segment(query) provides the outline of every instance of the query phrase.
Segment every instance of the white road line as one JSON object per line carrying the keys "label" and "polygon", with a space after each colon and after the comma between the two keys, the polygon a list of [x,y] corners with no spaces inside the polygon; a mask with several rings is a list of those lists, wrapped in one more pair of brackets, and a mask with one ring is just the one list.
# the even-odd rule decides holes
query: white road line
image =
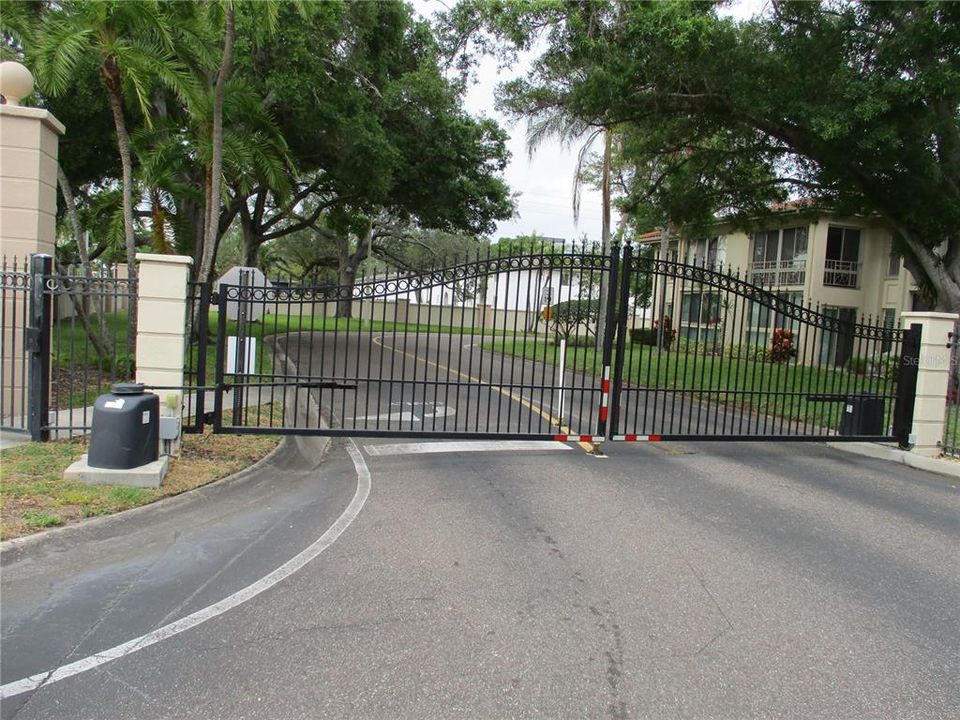
{"label": "white road line", "polygon": [[361,453],[352,440],[347,448],[357,473],[357,489],[349,505],[331,526],[312,544],[273,571],[252,584],[207,607],[141,636],[111,648],[52,670],[15,681],[0,686],[0,699],[16,696],[82,673],[143,649],[195,627],[233,609],[271,588],[302,568],[335,542],[356,518],[368,498],[371,488],[371,475]]}
{"label": "white road line", "polygon": [[556,441],[454,441],[452,442],[435,442],[365,445],[364,449],[370,456],[389,456],[413,454],[426,454],[460,452],[474,452],[516,450],[571,450],[569,446],[564,443]]}

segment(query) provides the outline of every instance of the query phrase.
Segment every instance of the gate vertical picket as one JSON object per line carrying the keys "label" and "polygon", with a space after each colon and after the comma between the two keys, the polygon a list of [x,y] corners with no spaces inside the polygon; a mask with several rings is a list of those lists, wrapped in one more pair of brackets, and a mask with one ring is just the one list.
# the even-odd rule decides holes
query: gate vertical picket
{"label": "gate vertical picket", "polygon": [[50,433],[49,428],[51,360],[52,294],[47,288],[47,281],[53,270],[53,257],[45,254],[34,254],[30,260],[29,324],[26,330],[29,341],[28,396],[28,422],[31,438],[35,443],[48,441]]}
{"label": "gate vertical picket", "polygon": [[902,346],[901,360],[898,372],[897,387],[897,397],[894,413],[894,422],[893,433],[901,448],[908,448],[910,444],[917,387],[922,326],[914,323],[910,328],[904,331]]}
{"label": "gate vertical picket", "polygon": [[226,285],[220,284],[215,298],[218,308],[215,383],[213,428],[215,432],[223,432],[223,395],[225,391],[225,376],[224,370],[226,361],[227,329],[227,292]]}
{"label": "gate vertical picket", "polygon": [[606,439],[609,435],[608,427],[616,429],[615,414],[611,416],[611,408],[615,408],[618,401],[617,391],[611,387],[611,365],[613,358],[614,335],[623,333],[624,318],[617,313],[618,287],[629,289],[628,264],[624,264],[623,269],[624,275],[621,279],[620,247],[614,244],[608,249],[610,265],[608,273],[608,293],[606,305],[606,316],[602,349],[601,402],[595,434]]}

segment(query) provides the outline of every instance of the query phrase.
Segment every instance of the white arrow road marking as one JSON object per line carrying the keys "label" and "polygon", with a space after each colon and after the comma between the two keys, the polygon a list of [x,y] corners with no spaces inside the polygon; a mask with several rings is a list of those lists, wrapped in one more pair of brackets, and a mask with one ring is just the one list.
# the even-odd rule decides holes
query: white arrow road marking
{"label": "white arrow road marking", "polygon": [[406,422],[414,422],[423,419],[447,417],[456,415],[456,409],[448,406],[426,402],[414,402],[404,401],[391,403],[391,408],[410,408],[406,410],[394,411],[377,415],[353,417],[353,422],[374,422],[378,421],[385,422],[397,421]]}
{"label": "white arrow road marking", "polygon": [[557,441],[454,441],[450,442],[435,442],[365,445],[364,449],[370,456],[390,456],[410,454],[427,454],[461,452],[474,452],[516,450],[571,450],[569,445]]}
{"label": "white arrow road marking", "polygon": [[74,676],[136,652],[195,627],[209,620],[219,616],[264,592],[301,569],[334,543],[356,518],[368,498],[371,487],[371,478],[369,470],[360,451],[351,439],[347,448],[357,473],[357,488],[354,496],[348,506],[332,525],[314,542],[298,554],[256,582],[228,596],[220,601],[148,633],[80,660],[0,686],[0,699],[16,696]]}

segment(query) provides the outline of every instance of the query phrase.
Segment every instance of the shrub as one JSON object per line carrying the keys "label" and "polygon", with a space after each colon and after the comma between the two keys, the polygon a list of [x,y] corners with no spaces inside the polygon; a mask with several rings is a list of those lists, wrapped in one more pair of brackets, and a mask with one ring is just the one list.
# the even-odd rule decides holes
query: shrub
{"label": "shrub", "polygon": [[657,343],[657,339],[658,331],[653,328],[633,328],[629,330],[630,339],[632,343],[651,346],[655,346]]}
{"label": "shrub", "polygon": [[570,336],[575,334],[578,327],[582,326],[591,334],[596,331],[589,326],[596,322],[599,316],[600,306],[600,300],[570,300],[551,306],[550,321],[556,333],[565,339],[569,340]]}
{"label": "shrub", "polygon": [[851,372],[858,375],[862,375],[866,373],[868,369],[869,363],[868,359],[864,358],[855,358],[851,357],[847,363],[847,369]]}
{"label": "shrub", "polygon": [[596,339],[590,335],[576,335],[566,339],[567,345],[568,348],[583,347],[595,347],[596,343]]}
{"label": "shrub", "polygon": [[772,362],[786,362],[797,356],[797,350],[794,344],[794,335],[792,330],[787,328],[776,328],[774,331],[770,349],[768,353],[768,359]]}
{"label": "shrub", "polygon": [[757,361],[761,362],[767,360],[767,349],[758,345],[745,344],[741,345],[731,345],[728,350],[730,359],[735,359]]}
{"label": "shrub", "polygon": [[[664,349],[669,350],[674,340],[677,336],[677,331],[673,329],[671,319],[669,315],[664,315],[663,320],[663,331],[662,336]],[[659,330],[659,321],[654,319],[653,326],[653,330],[657,333],[657,337],[660,337]]]}
{"label": "shrub", "polygon": [[888,355],[875,360],[870,366],[870,373],[872,377],[892,381],[896,381],[899,373],[900,365],[900,358]]}

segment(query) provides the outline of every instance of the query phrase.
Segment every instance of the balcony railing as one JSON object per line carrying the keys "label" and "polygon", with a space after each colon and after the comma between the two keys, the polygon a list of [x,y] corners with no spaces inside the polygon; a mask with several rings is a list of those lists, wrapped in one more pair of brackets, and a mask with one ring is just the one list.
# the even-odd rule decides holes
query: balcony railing
{"label": "balcony railing", "polygon": [[829,259],[825,260],[823,284],[826,286],[849,288],[858,288],[858,274],[860,263],[858,262],[835,260]]}
{"label": "balcony railing", "polygon": [[755,262],[750,265],[750,279],[753,284],[763,286],[804,286],[806,264],[805,260],[787,260],[782,261]]}

